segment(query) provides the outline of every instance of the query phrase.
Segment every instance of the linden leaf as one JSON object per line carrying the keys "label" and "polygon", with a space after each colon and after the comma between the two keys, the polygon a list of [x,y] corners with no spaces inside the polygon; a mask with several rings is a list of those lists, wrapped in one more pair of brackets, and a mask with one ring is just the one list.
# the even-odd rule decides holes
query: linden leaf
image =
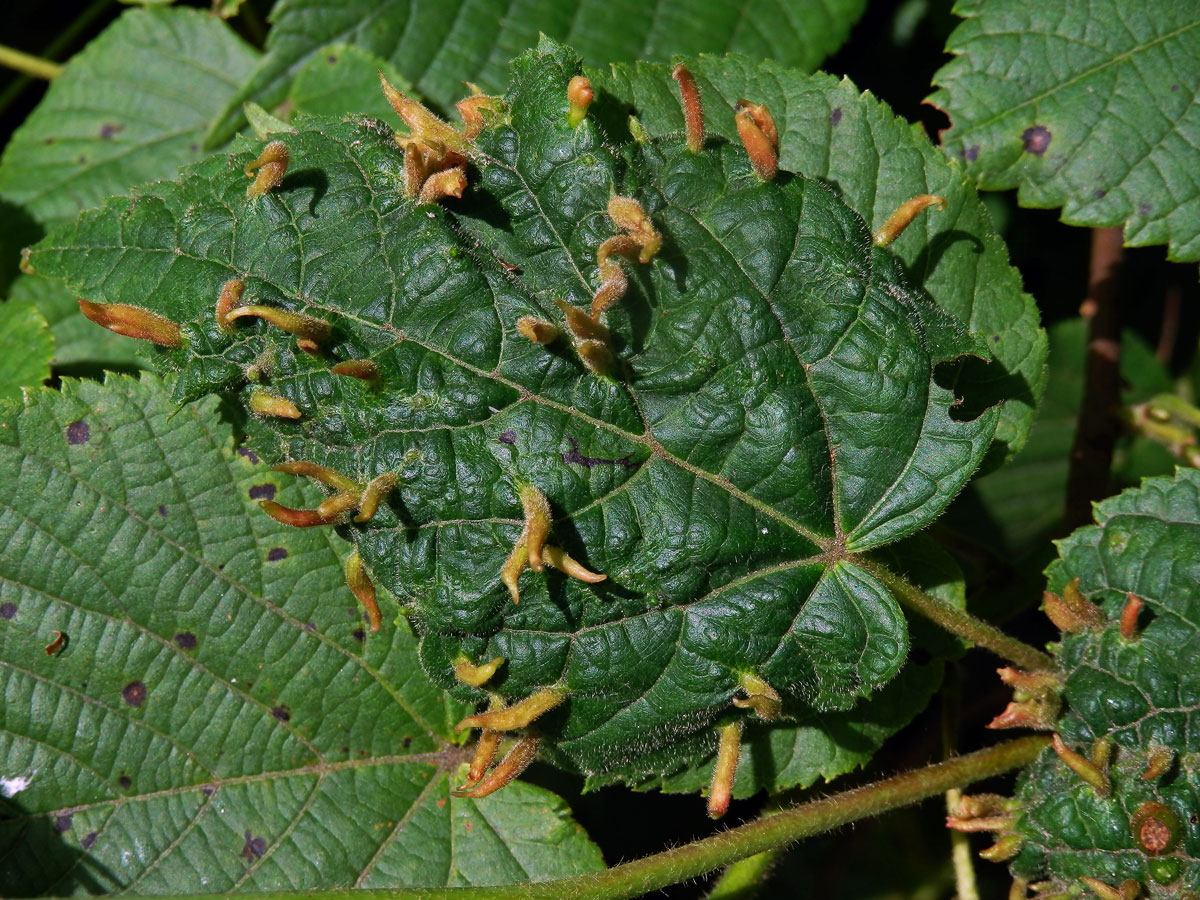
{"label": "linden leaf", "polygon": [[62,392],[32,391],[23,409],[7,407],[0,437],[0,684],[5,700],[0,746],[7,809],[0,819],[0,893],[11,897],[83,892],[153,894],[215,891],[496,884],[544,880],[603,868],[601,857],[556,796],[529,784],[481,801],[451,795],[468,754],[454,742],[451,727],[463,708],[420,674],[414,636],[403,624],[369,636],[342,582],[342,545],[319,532],[289,530],[259,513],[258,499],[310,502],[317,491],[263,465],[252,451],[236,447],[212,400],[178,409],[156,378],[111,376],[106,384],[65,381]]}
{"label": "linden leaf", "polygon": [[960,0],[954,11],[966,19],[950,36],[946,49],[957,56],[934,76],[939,89],[928,100],[948,113],[952,127],[942,135],[946,151],[964,160],[969,171],[985,189],[1017,188],[1021,206],[1063,209],[1062,220],[1070,224],[1093,227],[1123,226],[1127,245],[1169,244],[1168,258],[1185,262],[1200,259],[1200,107],[1195,101],[1200,75],[1200,20],[1194,3],[1145,4],[1134,0],[1073,0],[1064,4],[1031,4],[1022,0]]}
{"label": "linden leaf", "polygon": [[[905,618],[866,554],[913,533],[937,517],[978,466],[992,440],[999,414],[963,406],[954,388],[962,357],[985,358],[988,346],[910,282],[890,251],[873,245],[867,225],[822,182],[789,173],[764,183],[740,147],[716,140],[694,153],[679,137],[615,147],[594,121],[570,122],[566,91],[580,64],[571,51],[547,40],[515,61],[510,91],[473,140],[442,130],[470,164],[469,186],[458,200],[412,200],[403,156],[389,130],[373,120],[298,118],[285,142],[289,167],[276,188],[249,200],[244,170],[264,149],[252,141],[84,216],[33,248],[32,263],[93,302],[173,346],[159,356],[182,399],[231,388],[258,417],[250,424],[257,450],[272,460],[318,465],[337,492],[322,512],[275,513],[292,521],[337,521],[354,542],[369,577],[397,597],[419,626],[423,665],[437,683],[470,700],[494,696],[544,712],[537,729],[553,757],[588,772],[634,773],[639,755],[676,748],[681,764],[712,748],[716,724],[751,714],[737,705],[750,675],[767,683],[789,714],[850,708],[894,677],[908,654]],[[648,262],[627,264],[628,294],[594,322],[584,310],[604,281],[596,256],[617,231],[614,215],[662,238]],[[457,678],[457,664],[504,660],[484,690]],[[218,299],[234,280],[244,286],[238,318],[218,322]],[[532,343],[518,324],[529,316],[560,337]],[[378,478],[394,488],[367,514],[364,490]],[[534,527],[546,536],[548,568],[533,566]],[[570,327],[591,336],[569,341]]]}
{"label": "linden leaf", "polygon": [[22,387],[39,385],[50,376],[49,366],[54,350],[54,341],[46,320],[35,307],[10,301],[0,303],[0,332],[14,349],[0,358],[0,399],[20,399]]}
{"label": "linden leaf", "polygon": [[1200,514],[1200,471],[1180,468],[1174,478],[1155,478],[1096,505],[1096,525],[1082,528],[1058,544],[1060,557],[1047,571],[1049,588],[1062,595],[1073,581],[1085,601],[1095,604],[1098,622],[1065,634],[1055,650],[1065,711],[1055,726],[1069,752],[1099,760],[1090,785],[1049,748],[1022,776],[1017,791],[1018,816],[1012,829],[1022,839],[1021,853],[1011,862],[1013,873],[1028,880],[1048,881],[1048,891],[1076,884],[1082,875],[1113,885],[1132,879],[1152,894],[1162,885],[1183,896],[1200,888],[1200,782],[1194,759],[1200,750]]}

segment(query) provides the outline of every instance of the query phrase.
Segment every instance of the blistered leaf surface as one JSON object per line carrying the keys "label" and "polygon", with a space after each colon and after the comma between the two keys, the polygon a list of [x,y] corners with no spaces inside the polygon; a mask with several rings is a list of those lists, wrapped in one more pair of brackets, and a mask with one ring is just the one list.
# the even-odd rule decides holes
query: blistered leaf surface
{"label": "blistered leaf surface", "polygon": [[[360,484],[390,474],[399,482],[371,521],[346,526],[371,575],[415,615],[424,665],[437,682],[472,700],[486,694],[454,682],[454,661],[506,660],[487,688],[511,702],[551,687],[569,698],[537,723],[561,759],[589,771],[616,771],[652,750],[704,746],[721,716],[745,715],[731,704],[747,673],[757,673],[781,693],[787,714],[848,708],[893,678],[905,659],[909,638],[899,607],[859,554],[897,540],[934,519],[979,464],[995,432],[997,412],[959,409],[950,364],[987,346],[909,282],[891,253],[872,246],[868,227],[824,183],[791,175],[761,183],[740,148],[718,141],[693,154],[678,136],[614,151],[594,122],[567,123],[566,86],[579,67],[571,52],[548,41],[516,61],[506,109],[469,147],[472,185],[460,201],[418,204],[404,197],[404,163],[389,130],[372,121],[300,119],[287,139],[291,163],[280,189],[248,202],[242,168],[261,148],[249,143],[82,218],[48,238],[33,254],[34,264],[95,302],[141,305],[180,322],[183,347],[163,354],[163,365],[179,371],[179,396],[237,387],[244,402],[264,390],[293,405],[300,418],[266,418],[254,427],[261,454],[329,466]],[[630,291],[605,317],[616,362],[608,376],[591,372],[568,339],[545,347],[519,336],[517,320],[530,315],[567,328],[555,299],[585,309],[598,283],[596,248],[617,230],[605,209],[617,193],[636,197],[665,241],[655,260],[629,269]],[[592,585],[551,570],[521,574],[516,605],[500,573],[523,530],[522,490],[530,484],[549,499],[550,542],[608,580]],[[294,336],[260,321],[222,330],[216,322],[216,299],[230,278],[244,279],[247,302],[299,312],[330,326],[318,353],[301,352]],[[332,363],[369,358],[379,369],[372,382],[332,374]]]}
{"label": "blistered leaf surface", "polygon": [[402,624],[369,636],[341,580],[343,546],[325,533],[287,529],[259,513],[259,498],[303,504],[315,491],[267,468],[252,451],[236,447],[212,400],[178,409],[157,380],[112,376],[106,384],[66,381],[62,393],[36,390],[22,410],[8,409],[0,433],[0,675],[5,704],[0,739],[5,810],[0,822],[0,892],[7,896],[215,891],[513,883],[564,876],[603,867],[599,854],[554,795],[526,784],[482,801],[457,799],[448,793],[466,756],[449,729],[462,709],[421,674],[413,634]]}

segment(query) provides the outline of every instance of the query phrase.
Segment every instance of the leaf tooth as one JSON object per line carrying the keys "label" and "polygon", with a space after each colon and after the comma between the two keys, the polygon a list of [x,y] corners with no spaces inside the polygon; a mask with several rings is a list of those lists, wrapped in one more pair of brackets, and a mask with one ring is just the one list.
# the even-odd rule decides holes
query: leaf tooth
{"label": "leaf tooth", "polygon": [[515,743],[503,759],[485,778],[472,788],[468,789],[461,788],[454,791],[456,796],[475,799],[486,797],[509,784],[536,758],[541,742],[541,737],[532,734],[525,736]]}
{"label": "leaf tooth", "polygon": [[559,688],[542,688],[516,704],[500,709],[494,709],[465,718],[456,725],[456,732],[475,727],[500,731],[510,731],[525,727],[545,713],[561,704],[567,697],[566,691]]}
{"label": "leaf tooth", "polygon": [[707,811],[710,818],[718,819],[726,813],[732,797],[732,790],[740,755],[740,747],[743,724],[739,721],[719,728],[718,752],[708,796]]}
{"label": "leaf tooth", "polygon": [[377,593],[374,585],[367,573],[363,564],[358,550],[354,549],[346,559],[344,571],[347,584],[359,603],[363,606],[367,613],[370,631],[374,633],[378,631],[382,620],[381,613],[377,600]]}

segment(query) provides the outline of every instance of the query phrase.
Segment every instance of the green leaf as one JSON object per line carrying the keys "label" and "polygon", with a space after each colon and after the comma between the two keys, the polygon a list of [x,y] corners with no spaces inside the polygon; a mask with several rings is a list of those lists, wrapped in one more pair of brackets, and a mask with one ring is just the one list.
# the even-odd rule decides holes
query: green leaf
{"label": "green leaf", "polygon": [[946,49],[957,56],[934,76],[938,89],[928,100],[946,111],[953,125],[942,137],[947,152],[965,160],[969,172],[987,189],[1019,188],[1020,205],[1043,208],[1063,207],[1062,221],[1083,227],[1124,226],[1127,245],[1169,244],[1169,258],[1182,261],[1200,260],[1200,201],[1195,174],[1200,168],[1200,109],[1194,99],[1200,77],[1200,18],[1193,3],[1143,3],[1136,0],[1077,0],[1056,4],[1031,4],[1022,0],[960,0],[955,11],[966,19],[951,36]]}
{"label": "green leaf", "polygon": [[105,370],[124,370],[146,368],[148,364],[148,348],[97,327],[79,313],[77,297],[60,283],[46,278],[22,274],[13,282],[8,303],[28,309],[35,309],[45,320],[53,337],[53,362],[57,373],[96,375]]}
{"label": "green leaf", "polygon": [[379,73],[383,73],[398,90],[411,94],[411,87],[402,74],[385,59],[351,44],[332,44],[319,50],[297,74],[291,86],[289,99],[296,109],[304,113],[338,116],[349,114],[369,115],[399,127],[401,122],[379,89]]}
{"label": "green leaf", "polygon": [[[747,798],[764,789],[773,793],[793,788],[806,788],[821,780],[829,781],[865,765],[888,738],[912,721],[927,705],[942,683],[944,660],[959,657],[965,648],[961,642],[918,618],[911,624],[914,647],[924,659],[919,662],[909,661],[896,678],[868,700],[847,711],[821,712],[809,709],[792,710],[791,721],[778,724],[751,722],[744,731],[742,754],[733,788],[733,797]],[[963,609],[966,603],[964,576],[952,557],[926,536],[917,535],[881,550],[876,556],[925,591]],[[638,759],[644,775],[633,783],[634,789],[692,793],[708,786],[716,753],[708,752],[679,772],[670,769],[670,756],[649,754]],[[593,776],[586,781],[588,790],[619,780],[613,777]]]}
{"label": "green leaf", "polygon": [[[1116,885],[1133,878],[1150,895],[1167,886],[1180,897],[1200,887],[1200,830],[1194,826],[1200,811],[1200,774],[1193,763],[1200,748],[1200,548],[1200,471],[1180,469],[1174,478],[1154,478],[1096,506],[1096,525],[1082,528],[1058,544],[1060,557],[1047,572],[1050,589],[1061,593],[1075,578],[1084,597],[1102,609],[1106,623],[1064,635],[1056,650],[1066,712],[1055,726],[1069,749],[1088,757],[1100,738],[1114,745],[1104,769],[1110,786],[1105,792],[1087,784],[1049,749],[1022,776],[1017,793],[1020,815],[1014,827],[1025,843],[1011,865],[1015,875],[1032,880],[1049,880],[1048,891],[1066,888],[1083,875]],[[1159,853],[1142,845],[1134,820],[1149,810],[1179,843]],[[1131,594],[1145,604],[1130,635],[1123,635],[1118,620]],[[1165,767],[1151,768],[1152,759],[1165,752]]]}
{"label": "green leaf", "polygon": [[570,42],[591,65],[640,59],[666,61],[676,54],[735,50],[812,70],[841,45],[866,6],[865,0],[713,0],[700,4],[687,0],[652,0],[630,4],[576,0],[530,0],[515,9],[502,0],[282,0],[273,7],[265,55],[250,81],[230,100],[207,142],[214,147],[229,139],[239,126],[242,102],[250,99],[268,107],[285,99],[290,81],[330,43],[349,43],[391,62],[420,94],[445,111],[464,95],[463,81],[478,83],[485,91],[501,91],[508,82],[508,60],[537,41],[540,34]]}
{"label": "green leaf", "polygon": [[55,79],[42,102],[10,139],[0,163],[0,197],[26,209],[41,223],[57,223],[143,182],[174,177],[179,167],[200,157],[200,141],[216,113],[251,72],[257,54],[219,20],[198,10],[183,9],[129,10],[69,62],[62,75]]}
{"label": "green leaf", "polygon": [[[985,465],[991,469],[1024,445],[1045,385],[1046,344],[1033,298],[1022,292],[1019,274],[1010,266],[1005,245],[993,229],[989,215],[960,168],[932,146],[921,130],[896,117],[886,105],[846,81],[823,74],[811,75],[770,62],[758,63],[740,56],[687,59],[706,100],[711,131],[736,142],[732,117],[716,114],[744,97],[768,105],[780,131],[780,164],[791,171],[834,183],[844,201],[873,227],[879,227],[900,204],[917,194],[932,193],[946,197],[946,211],[930,211],[915,222],[891,247],[917,281],[950,313],[986,338],[993,358],[989,365],[968,364],[957,383],[977,404],[1004,401],[994,446]],[[623,129],[628,110],[633,108],[651,134],[663,134],[683,128],[682,113],[665,65],[616,66],[593,77],[593,83],[616,99],[598,101],[611,130]]]}
{"label": "green leaf", "polygon": [[[455,661],[507,660],[487,689],[512,703],[543,689],[565,690],[570,700],[537,722],[560,759],[589,772],[618,771],[653,751],[708,752],[720,721],[747,714],[733,705],[747,673],[760,674],[796,708],[824,712],[851,707],[893,678],[908,655],[907,628],[897,603],[860,555],[905,537],[934,519],[975,470],[991,442],[998,414],[960,409],[952,383],[957,359],[987,354],[986,345],[909,282],[889,250],[873,246],[867,225],[823,183],[797,175],[760,182],[741,147],[717,141],[695,154],[677,137],[617,149],[593,121],[567,122],[567,84],[579,67],[571,51],[547,41],[517,60],[505,110],[468,147],[472,185],[458,201],[418,203],[405,196],[405,162],[390,130],[371,120],[300,118],[286,140],[292,167],[279,189],[249,202],[242,167],[261,151],[250,141],[186,171],[179,183],[157,183],[55,232],[33,251],[33,264],[96,303],[137,303],[180,324],[181,347],[160,353],[162,367],[180,372],[179,397],[235,387],[243,404],[265,390],[295,405],[300,419],[262,417],[251,426],[260,454],[328,466],[359,483],[394,474],[399,485],[371,521],[344,525],[370,573],[413,613],[422,633],[422,662],[438,684],[482,701],[488,693],[456,683]],[[584,312],[600,282],[597,248],[617,230],[606,209],[613,194],[636,197],[665,242],[652,262],[628,265],[631,289],[604,317],[615,362],[607,374],[594,374],[567,337],[543,347],[518,335],[517,320],[534,315],[567,331],[558,298]],[[500,574],[523,530],[522,491],[531,484],[546,496],[553,519],[548,540],[608,579],[594,585],[548,570],[522,574],[517,605]],[[232,277],[245,281],[245,302],[282,308],[327,322],[330,331],[316,354],[299,351],[294,336],[260,321],[218,328],[215,303]],[[330,373],[332,363],[368,358],[380,368],[375,385]]]}
{"label": "green leaf", "polygon": [[0,304],[0,331],[9,347],[9,351],[0,357],[0,399],[20,399],[22,387],[38,385],[50,376],[49,367],[54,351],[54,341],[46,321],[35,307],[10,301]]}
{"label": "green leaf", "polygon": [[[86,892],[151,894],[211,891],[458,885],[540,880],[602,868],[599,853],[574,824],[560,799],[528,784],[478,802],[449,794],[466,752],[453,742],[450,724],[462,708],[420,675],[413,635],[403,624],[368,636],[342,576],[342,545],[323,533],[288,530],[259,513],[255,497],[302,504],[316,492],[236,449],[211,400],[177,409],[157,379],[114,376],[105,384],[66,381],[62,392],[36,391],[0,428],[0,679],[6,704],[0,747],[10,816],[0,820],[0,892],[9,897]],[[66,648],[47,656],[54,629],[65,634]]]}

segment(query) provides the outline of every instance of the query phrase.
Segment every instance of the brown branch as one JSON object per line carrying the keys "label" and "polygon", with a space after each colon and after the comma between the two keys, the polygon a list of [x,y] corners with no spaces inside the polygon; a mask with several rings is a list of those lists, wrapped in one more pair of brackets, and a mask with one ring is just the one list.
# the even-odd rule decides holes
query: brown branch
{"label": "brown branch", "polygon": [[1067,532],[1092,521],[1091,504],[1108,495],[1114,446],[1121,429],[1115,413],[1119,405],[1121,309],[1120,269],[1123,261],[1123,236],[1120,228],[1093,229],[1089,275],[1089,293],[1081,312],[1090,321],[1085,366],[1085,385],[1070,461],[1063,526]]}

